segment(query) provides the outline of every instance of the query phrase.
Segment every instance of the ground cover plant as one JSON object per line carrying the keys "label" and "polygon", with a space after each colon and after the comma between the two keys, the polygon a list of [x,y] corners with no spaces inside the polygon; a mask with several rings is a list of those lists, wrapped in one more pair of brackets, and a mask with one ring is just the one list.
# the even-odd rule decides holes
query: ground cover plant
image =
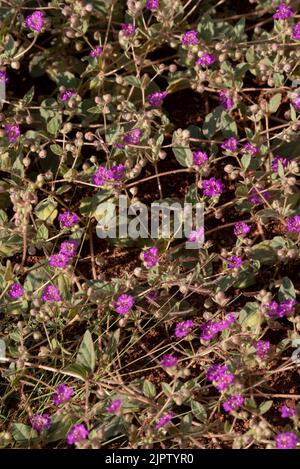
{"label": "ground cover plant", "polygon": [[[300,276],[299,140],[300,116],[300,2],[217,0],[90,0],[38,1],[0,0],[0,167],[1,175],[0,198],[0,393],[0,447],[49,448],[222,448],[295,449],[300,447],[299,418]],[[204,204],[204,244],[198,249],[186,249],[186,238],[178,239],[172,229],[169,235],[102,238],[97,235],[97,222],[109,227],[120,195],[126,198],[129,207],[139,201],[149,207],[154,202]],[[188,241],[197,241],[203,234],[200,227],[190,233]]]}

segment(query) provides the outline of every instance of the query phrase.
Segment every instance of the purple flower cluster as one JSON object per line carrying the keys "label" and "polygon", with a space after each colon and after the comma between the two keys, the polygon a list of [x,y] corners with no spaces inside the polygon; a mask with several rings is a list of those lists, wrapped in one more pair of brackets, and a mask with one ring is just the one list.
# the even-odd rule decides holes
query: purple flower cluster
{"label": "purple flower cluster", "polygon": [[221,148],[227,151],[232,152],[236,152],[238,147],[238,142],[236,138],[235,137],[231,137],[225,141],[224,142],[221,146]]}
{"label": "purple flower cluster", "polygon": [[143,261],[146,267],[149,268],[153,267],[154,266],[158,263],[158,249],[155,247],[151,247],[147,249],[146,249],[143,254]]}
{"label": "purple flower cluster", "polygon": [[70,430],[67,435],[67,443],[70,445],[81,442],[87,438],[89,433],[84,424],[78,424],[73,426]]}
{"label": "purple flower cluster", "polygon": [[187,336],[185,335],[189,334],[194,324],[192,320],[188,320],[180,322],[176,325],[175,331],[175,335],[177,338],[181,338]]}
{"label": "purple flower cluster", "polygon": [[265,200],[268,200],[270,196],[269,192],[261,187],[257,187],[256,189],[255,187],[250,190],[249,197],[248,199],[251,204],[255,205],[259,205],[264,204]]}
{"label": "purple flower cluster", "polygon": [[157,430],[165,426],[172,420],[173,416],[173,412],[170,412],[164,416],[159,418],[156,423],[155,425],[155,429]]}
{"label": "purple flower cluster", "polygon": [[107,412],[111,414],[116,414],[114,413],[118,412],[122,405],[122,400],[120,399],[116,399],[106,408]]}
{"label": "purple flower cluster", "polygon": [[161,362],[162,367],[164,368],[168,368],[173,367],[177,364],[178,360],[178,358],[171,354],[165,354],[162,359]]}
{"label": "purple flower cluster", "polygon": [[58,220],[62,225],[63,226],[67,228],[70,228],[74,225],[79,221],[79,219],[78,215],[68,211],[66,211],[58,215]]}
{"label": "purple flower cluster", "polygon": [[7,74],[5,70],[0,70],[0,82],[7,82],[8,80]]}
{"label": "purple flower cluster", "polygon": [[78,242],[75,240],[68,240],[61,243],[60,249],[58,254],[53,254],[55,255],[50,256],[49,263],[50,266],[56,268],[64,268],[75,254],[78,246]]}
{"label": "purple flower cluster", "polygon": [[115,181],[119,181],[123,179],[126,169],[125,165],[121,164],[117,165],[116,165],[111,168],[107,170],[107,169],[101,166],[96,172],[93,177],[93,183],[98,186],[102,186],[106,184],[111,183]]}
{"label": "purple flower cluster", "polygon": [[151,11],[152,11],[152,12],[157,10],[159,6],[159,1],[157,0],[147,0],[146,3],[146,8]]}
{"label": "purple flower cluster", "polygon": [[224,185],[220,179],[215,179],[217,178],[213,177],[207,180],[203,180],[202,183],[203,193],[205,196],[214,197],[221,195],[223,191],[224,187]]}
{"label": "purple flower cluster", "polygon": [[214,55],[207,52],[206,52],[196,60],[195,65],[199,65],[205,67],[211,66],[211,65],[215,63],[216,59]]}
{"label": "purple flower cluster", "polygon": [[192,45],[197,45],[199,42],[198,32],[197,31],[191,30],[192,31],[187,31],[187,32],[183,34],[181,42],[183,46]]}
{"label": "purple flower cluster", "polygon": [[234,375],[233,374],[229,372],[227,365],[215,364],[210,367],[207,373],[207,379],[220,391],[225,391],[228,387],[229,385],[233,383],[234,379]]}
{"label": "purple flower cluster", "polygon": [[77,94],[77,92],[75,90],[71,89],[66,89],[66,90],[61,92],[60,95],[60,99],[62,102],[66,102],[70,100],[69,99]]}
{"label": "purple flower cluster", "polygon": [[54,286],[50,284],[51,285],[47,285],[43,291],[42,295],[41,297],[43,301],[50,302],[58,302],[62,301],[61,297],[57,288]]}
{"label": "purple flower cluster", "polygon": [[126,145],[136,145],[139,143],[142,133],[141,129],[135,128],[133,129],[132,129],[126,133],[123,139],[123,143]]}
{"label": "purple flower cluster", "polygon": [[25,18],[25,26],[33,31],[40,32],[44,26],[45,25],[44,12],[42,11],[37,10]]}
{"label": "purple flower cluster", "polygon": [[279,304],[275,301],[272,301],[271,303],[264,305],[265,310],[267,315],[271,318],[282,318],[286,316],[288,316],[294,313],[294,309],[296,304],[297,304],[295,300],[291,299],[287,300],[285,300]]}
{"label": "purple flower cluster", "polygon": [[244,398],[242,395],[235,395],[225,400],[223,404],[223,407],[226,412],[232,412],[240,408],[243,404],[245,399]]}
{"label": "purple flower cluster", "polygon": [[233,255],[227,259],[227,264],[229,269],[241,268],[240,267],[242,266],[243,262],[241,257]]}
{"label": "purple flower cluster", "polygon": [[169,93],[166,91],[158,92],[158,91],[150,94],[147,98],[152,107],[156,107],[160,105],[160,104],[167,95]]}
{"label": "purple flower cluster", "polygon": [[243,152],[252,156],[255,156],[259,151],[259,150],[258,146],[249,142],[248,141],[245,145],[244,143],[242,150]]}
{"label": "purple flower cluster", "polygon": [[58,406],[63,403],[68,401],[72,395],[73,395],[74,391],[73,389],[64,384],[60,384],[56,389],[56,390],[53,396],[52,395],[52,400],[55,405]]}
{"label": "purple flower cluster", "polygon": [[273,16],[274,19],[277,20],[284,20],[294,15],[294,10],[290,7],[285,4],[286,3],[282,3],[277,7],[276,12]]}
{"label": "purple flower cluster", "polygon": [[209,321],[203,325],[201,327],[201,332],[200,337],[202,340],[209,341],[215,337],[218,333],[228,328],[235,322],[237,318],[235,313],[229,313],[225,318],[224,320],[220,321]]}
{"label": "purple flower cluster", "polygon": [[281,433],[276,436],[275,439],[276,445],[276,449],[294,449],[296,446],[298,441],[298,437],[292,432],[284,432],[286,433]]}
{"label": "purple flower cluster", "polygon": [[240,237],[247,235],[250,231],[251,230],[249,226],[244,222],[236,222],[234,226],[234,232],[235,236]]}
{"label": "purple flower cluster", "polygon": [[44,430],[48,430],[51,428],[52,424],[51,418],[49,414],[45,413],[46,414],[35,414],[33,415],[29,418],[31,426],[35,430],[39,433],[43,431]]}
{"label": "purple flower cluster", "polygon": [[101,46],[97,46],[96,48],[91,51],[90,50],[89,56],[93,58],[96,58],[102,55],[103,51],[103,48]]}
{"label": "purple flower cluster", "polygon": [[24,290],[21,284],[17,282],[14,282],[8,292],[9,297],[15,299],[19,298],[24,295]]}
{"label": "purple flower cluster", "polygon": [[193,153],[193,162],[196,166],[201,167],[208,161],[208,156],[206,152],[200,151],[196,151],[194,152]]}
{"label": "purple flower cluster", "polygon": [[204,229],[205,228],[201,227],[196,230],[192,230],[189,234],[188,236],[188,240],[193,243],[196,243],[203,242],[204,238]]}
{"label": "purple flower cluster", "polygon": [[293,232],[300,233],[300,215],[296,215],[287,220],[287,231],[293,233]]}
{"label": "purple flower cluster", "polygon": [[300,94],[298,94],[292,101],[292,103],[294,107],[296,110],[300,110]]}
{"label": "purple flower cluster", "polygon": [[283,405],[280,407],[281,417],[284,418],[291,418],[295,417],[297,413],[296,408],[292,407],[288,407],[287,405]]}
{"label": "purple flower cluster", "polygon": [[232,108],[234,104],[234,103],[231,97],[231,91],[229,90],[220,90],[219,93],[219,100],[220,104],[224,107],[225,110],[228,110]]}
{"label": "purple flower cluster", "polygon": [[259,340],[255,345],[256,354],[260,359],[264,359],[268,354],[270,349],[270,342],[268,341],[263,340]]}
{"label": "purple flower cluster", "polygon": [[274,157],[271,164],[271,167],[274,172],[278,173],[278,163],[281,163],[283,167],[283,168],[287,168],[288,164],[289,164],[289,160],[288,159],[277,155],[277,156]]}
{"label": "purple flower cluster", "polygon": [[61,253],[60,253],[50,256],[49,261],[49,265],[54,268],[63,268],[67,265],[69,261],[69,257]]}
{"label": "purple flower cluster", "polygon": [[121,26],[123,35],[127,37],[128,37],[132,36],[135,32],[135,26],[133,24],[129,23],[122,23]]}
{"label": "purple flower cluster", "polygon": [[300,22],[298,22],[294,27],[292,30],[292,35],[294,39],[299,40],[300,40]]}
{"label": "purple flower cluster", "polygon": [[4,127],[4,129],[6,136],[8,139],[9,143],[13,143],[19,138],[20,134],[21,134],[19,125],[17,124],[6,124]]}
{"label": "purple flower cluster", "polygon": [[121,294],[115,303],[115,310],[117,313],[121,315],[125,315],[129,313],[135,302],[134,297],[131,295],[125,294]]}

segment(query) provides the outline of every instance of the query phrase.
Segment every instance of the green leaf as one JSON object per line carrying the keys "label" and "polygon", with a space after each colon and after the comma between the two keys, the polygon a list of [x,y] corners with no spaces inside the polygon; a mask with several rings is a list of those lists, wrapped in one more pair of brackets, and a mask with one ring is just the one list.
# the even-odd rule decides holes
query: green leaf
{"label": "green leaf", "polygon": [[294,299],[296,298],[296,294],[294,286],[292,281],[287,277],[283,277],[281,281],[281,285],[279,289],[278,296],[279,301],[281,302],[285,300]]}
{"label": "green leaf", "polygon": [[246,171],[250,164],[251,160],[251,155],[249,154],[244,154],[241,159],[241,163],[244,170]]}
{"label": "green leaf", "polygon": [[62,155],[63,151],[62,147],[60,145],[56,144],[52,144],[51,146],[50,144],[50,148],[51,150],[54,154],[59,156]]}
{"label": "green leaf", "polygon": [[201,422],[205,422],[207,419],[207,413],[203,405],[196,401],[192,400],[191,403],[191,409],[193,414],[196,418],[198,420]]}
{"label": "green leaf", "polygon": [[273,401],[271,400],[267,400],[269,401],[266,401],[259,405],[259,409],[260,415],[262,415],[269,411],[273,404]]}
{"label": "green leaf", "polygon": [[84,368],[90,372],[93,372],[95,368],[96,362],[96,358],[94,346],[91,334],[89,330],[88,329],[85,333],[78,352],[77,355],[76,359],[76,363],[83,366]]}
{"label": "green leaf", "polygon": [[62,120],[60,115],[58,114],[55,115],[55,116],[51,118],[47,124],[47,131],[52,135],[56,136],[62,124]]}
{"label": "green leaf", "polygon": [[148,380],[146,379],[143,384],[143,393],[147,398],[151,399],[155,398],[156,394],[156,389],[155,385]]}
{"label": "green leaf", "polygon": [[11,429],[12,434],[14,439],[18,442],[21,443],[25,443],[33,440],[38,438],[38,435],[36,431],[30,426],[20,423],[13,423]]}
{"label": "green leaf", "polygon": [[257,244],[252,247],[251,252],[252,257],[254,260],[258,260],[261,264],[262,265],[273,265],[278,261],[278,257],[276,252],[273,248],[270,240],[266,240]]}
{"label": "green leaf", "polygon": [[96,194],[92,197],[86,197],[82,199],[79,207],[79,211],[81,215],[86,216],[92,216],[95,212],[99,204],[107,200],[111,197],[111,191],[100,191],[100,192]]}
{"label": "green leaf", "polygon": [[262,318],[259,308],[259,306],[257,302],[247,302],[243,308],[240,312],[239,317],[239,322],[242,326],[246,326],[246,328],[250,328],[254,330],[257,330],[260,326]]}
{"label": "green leaf", "polygon": [[52,419],[52,425],[48,433],[47,434],[47,443],[52,442],[54,442],[60,440],[65,440],[67,434],[69,430],[72,423],[72,422],[71,418],[67,415],[55,415]]}
{"label": "green leaf", "polygon": [[282,97],[281,93],[277,93],[271,98],[269,102],[268,109],[270,113],[275,113],[278,109],[281,103],[281,99]]}
{"label": "green leaf", "polygon": [[182,420],[180,424],[180,430],[182,433],[186,433],[190,430],[192,423],[192,416],[189,412],[189,414],[185,415]]}
{"label": "green leaf", "polygon": [[206,115],[202,129],[203,135],[208,139],[213,136],[216,132],[220,130],[221,126],[221,122],[224,110],[222,106],[217,106],[212,112]]}
{"label": "green leaf", "polygon": [[124,80],[129,84],[135,87],[140,88],[141,86],[141,81],[138,77],[131,75],[124,77]]}
{"label": "green leaf", "polygon": [[172,389],[168,383],[164,382],[162,382],[161,385],[161,387],[163,391],[167,396],[168,397],[172,396],[173,392],[172,393]]}
{"label": "green leaf", "polygon": [[43,200],[36,206],[34,211],[36,215],[40,220],[45,221],[50,224],[52,224],[58,213],[57,208],[56,210],[57,204],[57,202],[51,197],[48,198]]}
{"label": "green leaf", "polygon": [[178,162],[183,166],[187,167],[191,166],[193,162],[193,158],[192,151],[187,147],[173,147],[173,152]]}
{"label": "green leaf", "polygon": [[31,87],[31,88],[24,96],[22,100],[25,105],[26,106],[31,103],[32,100],[34,95],[34,87]]}

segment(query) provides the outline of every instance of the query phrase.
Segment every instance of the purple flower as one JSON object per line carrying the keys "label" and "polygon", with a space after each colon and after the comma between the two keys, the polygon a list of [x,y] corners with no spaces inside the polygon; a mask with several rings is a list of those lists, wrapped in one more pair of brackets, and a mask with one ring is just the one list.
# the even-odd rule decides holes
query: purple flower
{"label": "purple flower", "polygon": [[195,65],[205,66],[209,66],[215,63],[216,59],[214,55],[207,52],[206,51],[203,55],[196,60]]}
{"label": "purple flower", "polygon": [[176,325],[175,333],[175,335],[178,339],[179,338],[185,337],[188,333],[189,334],[194,324],[192,320],[188,320],[180,322]]}
{"label": "purple flower", "polygon": [[136,128],[133,129],[126,133],[123,139],[123,141],[126,145],[127,144],[135,145],[139,143],[142,133],[140,129]]}
{"label": "purple flower", "polygon": [[121,25],[122,31],[124,35],[124,36],[128,37],[132,36],[135,32],[135,28],[133,24],[127,23],[122,23]]}
{"label": "purple flower", "polygon": [[64,384],[60,384],[56,389],[56,390],[53,396],[52,395],[52,400],[55,405],[58,406],[63,403],[68,401],[72,395],[73,395],[74,391],[73,389]]}
{"label": "purple flower", "polygon": [[212,365],[209,369],[207,375],[207,379],[213,383],[213,384],[218,390],[223,391],[227,389],[230,384],[234,381],[234,376],[233,374],[229,372],[227,365],[223,365],[217,364],[216,365]]}
{"label": "purple flower", "polygon": [[24,295],[24,290],[21,284],[17,282],[14,283],[13,283],[9,291],[8,290],[8,294],[11,298],[16,299]]}
{"label": "purple flower", "polygon": [[241,257],[233,255],[227,259],[228,268],[231,269],[240,268],[242,266],[243,262]]}
{"label": "purple flower", "polygon": [[229,90],[220,90],[219,93],[219,100],[220,104],[224,107],[225,110],[228,110],[232,108],[234,104],[234,103],[231,97],[231,91]]}
{"label": "purple flower", "polygon": [[68,240],[61,243],[59,253],[67,257],[73,257],[77,254],[76,253],[78,246],[78,242],[75,240],[71,240]]}
{"label": "purple flower", "polygon": [[300,233],[300,215],[296,215],[287,220],[287,231],[292,233],[293,232]]}
{"label": "purple flower", "polygon": [[69,99],[77,94],[75,90],[71,89],[68,89],[60,93],[60,100],[63,102],[67,102]]}
{"label": "purple flower", "polygon": [[204,165],[208,160],[208,156],[206,152],[199,151],[195,151],[194,153],[193,151],[193,162],[196,166],[200,167]]}
{"label": "purple flower", "polygon": [[164,91],[160,92],[154,92],[149,95],[148,96],[147,98],[152,107],[156,107],[160,105],[160,104],[167,95],[168,93],[167,91]]}
{"label": "purple flower", "polygon": [[247,235],[250,231],[251,230],[249,226],[244,222],[236,222],[234,226],[234,233],[237,237],[241,237]]}
{"label": "purple flower", "polygon": [[123,315],[125,315],[129,313],[135,302],[133,295],[121,294],[115,303],[115,310],[118,314]]}
{"label": "purple flower", "polygon": [[113,414],[117,412],[121,407],[122,406],[122,402],[121,399],[115,399],[106,409],[108,413]]}
{"label": "purple flower", "polygon": [[145,297],[147,302],[147,303],[151,304],[155,304],[157,299],[159,298],[159,293],[157,291],[153,291],[151,292]]}
{"label": "purple flower", "polygon": [[265,200],[264,199],[268,200],[270,196],[269,192],[261,187],[257,187],[256,189],[255,187],[250,190],[249,197],[248,199],[251,204],[255,205],[259,205],[264,204]]}
{"label": "purple flower", "polygon": [[232,412],[236,410],[242,406],[244,402],[244,397],[241,395],[235,395],[225,400],[223,404],[223,407],[226,412]]}
{"label": "purple flower", "polygon": [[8,80],[7,74],[5,70],[0,70],[0,82],[7,82]]}
{"label": "purple flower", "polygon": [[58,215],[58,220],[62,225],[63,226],[69,228],[71,227],[79,221],[79,219],[78,215],[68,211],[62,213]]}
{"label": "purple flower", "polygon": [[264,305],[265,311],[267,315],[271,318],[277,318],[275,317],[282,318],[289,315],[290,315],[294,313],[294,308],[296,304],[296,301],[292,299],[288,300],[286,300],[279,304],[275,301],[272,301],[271,303]]}
{"label": "purple flower", "polygon": [[95,58],[101,56],[103,52],[103,48],[100,46],[98,46],[90,52],[89,55],[90,56],[93,58]]}
{"label": "purple flower", "polygon": [[98,186],[102,186],[107,183],[108,180],[107,175],[107,170],[102,165],[96,172],[93,176],[93,183]]}
{"label": "purple flower", "polygon": [[223,191],[224,187],[224,185],[220,179],[215,179],[217,178],[213,177],[211,179],[205,180],[202,181],[203,193],[206,196],[215,197],[221,195]]}
{"label": "purple flower", "polygon": [[290,7],[288,7],[285,3],[281,3],[277,8],[276,12],[273,16],[274,19],[277,20],[284,20],[290,17],[294,14],[294,10]]}
{"label": "purple flower", "polygon": [[292,35],[294,39],[299,40],[300,40],[300,22],[298,22],[294,27],[292,30]]}
{"label": "purple flower", "polygon": [[298,440],[297,436],[292,432],[284,432],[286,433],[282,433],[278,434],[275,438],[276,444],[276,449],[293,449],[296,447]]}
{"label": "purple flower", "polygon": [[107,179],[117,181],[123,179],[126,169],[125,165],[121,164],[117,165],[116,165],[109,169],[106,174]]}
{"label": "purple flower", "polygon": [[235,313],[229,313],[225,318],[224,320],[220,321],[209,321],[201,326],[201,330],[200,339],[205,340],[203,341],[208,341],[215,337],[218,333],[226,329],[232,325],[236,320],[237,319]]}
{"label": "purple flower", "polygon": [[246,145],[243,145],[242,151],[247,154],[251,154],[249,155],[254,156],[259,152],[259,149],[257,145],[247,142],[249,143],[244,144]]}
{"label": "purple flower", "polygon": [[165,368],[173,367],[177,364],[178,360],[179,359],[171,354],[165,354],[162,359],[161,362],[162,367]]}
{"label": "purple flower", "polygon": [[143,261],[146,267],[149,268],[153,267],[154,266],[158,263],[158,249],[155,247],[151,247],[147,249],[146,249],[143,254]]}
{"label": "purple flower", "polygon": [[4,129],[6,136],[8,139],[9,143],[13,143],[19,138],[20,134],[21,134],[19,125],[17,124],[6,124],[4,127]]}
{"label": "purple flower", "polygon": [[43,301],[50,302],[58,302],[62,301],[61,297],[57,288],[52,285],[47,285],[44,290],[41,297]]}
{"label": "purple flower", "polygon": [[146,4],[146,8],[151,11],[152,11],[152,12],[157,10],[159,6],[159,1],[157,0],[147,0]]}
{"label": "purple flower", "polygon": [[26,17],[25,22],[25,26],[30,29],[34,31],[40,32],[44,26],[45,22],[44,17],[44,12],[42,11],[37,10],[30,15]]}
{"label": "purple flower", "polygon": [[71,428],[67,435],[67,443],[70,445],[81,442],[87,438],[89,433],[84,424],[76,424]]}
{"label": "purple flower", "polygon": [[192,31],[187,31],[187,32],[183,34],[181,42],[183,46],[192,45],[197,45],[199,42],[198,32],[197,31],[191,30]]}
{"label": "purple flower", "polygon": [[292,101],[292,103],[294,107],[296,110],[300,110],[300,94],[298,94]]}
{"label": "purple flower", "polygon": [[283,405],[280,407],[281,417],[286,418],[291,418],[295,416],[296,416],[296,409],[292,407],[288,407],[287,405]]}
{"label": "purple flower", "polygon": [[237,151],[238,143],[237,139],[235,137],[231,137],[225,141],[224,142],[221,146],[221,148],[227,151],[233,152]]}
{"label": "purple flower", "polygon": [[204,240],[204,228],[201,227],[196,230],[193,230],[189,233],[188,238],[189,242],[196,243],[202,243]]}
{"label": "purple flower", "polygon": [[51,418],[49,414],[45,413],[46,414],[35,414],[33,415],[29,418],[32,428],[38,432],[42,432],[44,430],[48,430],[51,428],[52,424]]}
{"label": "purple flower", "polygon": [[261,359],[263,359],[268,355],[270,347],[270,343],[269,341],[259,340],[255,345],[256,352],[257,356]]}
{"label": "purple flower", "polygon": [[272,170],[277,173],[278,173],[278,163],[280,162],[282,164],[283,168],[286,168],[288,166],[289,162],[290,161],[286,158],[279,156],[275,156],[271,164]]}
{"label": "purple flower", "polygon": [[173,416],[173,412],[170,412],[164,416],[159,418],[156,423],[155,425],[155,429],[157,430],[165,426],[172,420]]}
{"label": "purple flower", "polygon": [[51,256],[50,255],[49,264],[50,266],[56,268],[64,268],[67,264],[69,261],[69,256],[64,255],[66,254],[59,253]]}

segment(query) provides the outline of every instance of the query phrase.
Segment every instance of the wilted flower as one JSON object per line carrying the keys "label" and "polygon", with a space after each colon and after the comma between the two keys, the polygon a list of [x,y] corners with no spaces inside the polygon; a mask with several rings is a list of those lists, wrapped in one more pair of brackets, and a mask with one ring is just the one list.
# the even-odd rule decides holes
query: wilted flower
{"label": "wilted flower", "polygon": [[241,237],[247,235],[250,231],[250,227],[244,222],[236,222],[234,226],[234,233],[237,237]]}
{"label": "wilted flower", "polygon": [[236,138],[235,137],[231,137],[225,141],[224,142],[221,146],[221,148],[227,151],[233,152],[237,151],[238,146],[238,142]]}
{"label": "wilted flower", "polygon": [[178,338],[181,338],[186,336],[191,330],[194,324],[192,320],[187,320],[185,321],[179,322],[176,326],[175,332],[175,336]]}
{"label": "wilted flower", "polygon": [[44,26],[45,25],[44,12],[42,11],[37,10],[30,15],[26,17],[25,22],[25,26],[30,29],[37,32],[40,32]]}
{"label": "wilted flower", "polygon": [[156,91],[147,96],[147,98],[152,107],[156,107],[160,104],[167,95],[169,93],[166,91],[161,91],[163,92]]}
{"label": "wilted flower", "polygon": [[202,182],[203,194],[206,196],[215,197],[221,195],[223,191],[224,187],[224,185],[220,179],[215,179],[217,178],[213,177],[205,181],[204,179]]}
{"label": "wilted flower", "polygon": [[146,249],[143,254],[143,259],[144,263],[147,268],[150,268],[154,266],[158,263],[158,249],[155,247],[151,247],[147,249]]}
{"label": "wilted flower", "polygon": [[60,384],[56,389],[55,393],[52,397],[52,399],[53,403],[57,406],[69,400],[72,395],[73,395],[74,391],[73,389],[64,384]]}
{"label": "wilted flower", "polygon": [[75,424],[70,430],[67,435],[67,442],[69,445],[81,442],[87,438],[89,433],[84,424]]}
{"label": "wilted flower", "polygon": [[290,17],[294,14],[294,10],[290,7],[285,4],[286,3],[281,3],[277,8],[276,12],[273,16],[274,19],[277,20],[284,20]]}
{"label": "wilted flower", "polygon": [[101,46],[97,46],[96,48],[91,51],[90,50],[89,56],[92,56],[90,57],[95,58],[101,56],[103,52],[103,48]]}
{"label": "wilted flower", "polygon": [[49,264],[50,266],[56,268],[64,268],[67,264],[69,261],[69,257],[62,253],[58,253],[51,256],[50,255]]}
{"label": "wilted flower", "polygon": [[298,440],[297,436],[292,432],[284,432],[286,433],[281,433],[276,436],[275,438],[276,444],[276,448],[279,449],[293,449],[296,447]]}
{"label": "wilted flower", "polygon": [[48,430],[51,428],[52,424],[51,418],[49,414],[45,413],[46,414],[36,414],[32,415],[29,419],[31,425],[33,429],[40,433],[44,430]]}
{"label": "wilted flower", "polygon": [[77,214],[67,211],[66,211],[58,215],[58,220],[62,225],[63,226],[67,228],[71,228],[74,225],[79,221],[79,218]]}
{"label": "wilted flower", "polygon": [[287,220],[287,231],[290,232],[295,232],[300,233],[300,215],[296,215]]}
{"label": "wilted flower", "polygon": [[215,63],[216,59],[214,55],[207,52],[206,52],[196,60],[195,65],[205,66],[209,66]]}
{"label": "wilted flower", "polygon": [[16,282],[14,283],[13,283],[8,292],[8,294],[11,298],[16,299],[24,295],[24,290],[21,284],[17,282]]}
{"label": "wilted flower", "polygon": [[206,152],[200,151],[197,151],[193,152],[193,162],[196,166],[200,167],[204,165],[208,160],[208,156]]}
{"label": "wilted flower", "polygon": [[292,418],[292,417],[296,416],[296,408],[292,407],[288,407],[287,405],[283,405],[280,407],[281,417],[286,418]]}
{"label": "wilted flower", "polygon": [[108,413],[113,414],[117,412],[121,407],[122,406],[122,402],[121,399],[115,399],[106,409]]}
{"label": "wilted flower", "polygon": [[198,32],[193,30],[189,31],[187,31],[187,32],[183,34],[181,42],[182,42],[182,45],[197,45],[199,42]]}
{"label": "wilted flower", "polygon": [[58,290],[55,286],[51,285],[47,285],[44,290],[41,297],[43,301],[50,302],[57,302],[62,301],[61,297]]}
{"label": "wilted flower", "polygon": [[4,127],[4,129],[6,136],[8,139],[9,143],[13,143],[17,140],[20,135],[21,134],[19,125],[17,124],[6,124]]}
{"label": "wilted flower", "polygon": [[261,340],[255,344],[255,347],[257,356],[261,359],[263,359],[268,355],[270,348],[270,343],[269,341]]}
{"label": "wilted flower", "polygon": [[165,368],[173,367],[177,364],[178,360],[178,358],[171,354],[165,354],[162,359],[161,362],[162,367]]}
{"label": "wilted flower", "polygon": [[156,423],[155,425],[155,429],[157,430],[165,426],[172,420],[173,416],[173,412],[170,412],[164,416],[159,418]]}
{"label": "wilted flower", "polygon": [[115,303],[115,310],[117,313],[121,315],[125,315],[129,313],[135,302],[134,297],[131,295],[125,294],[121,294]]}
{"label": "wilted flower", "polygon": [[225,400],[227,401],[223,402],[223,407],[226,412],[232,412],[240,408],[243,404],[245,399],[244,398],[242,395],[235,395]]}

